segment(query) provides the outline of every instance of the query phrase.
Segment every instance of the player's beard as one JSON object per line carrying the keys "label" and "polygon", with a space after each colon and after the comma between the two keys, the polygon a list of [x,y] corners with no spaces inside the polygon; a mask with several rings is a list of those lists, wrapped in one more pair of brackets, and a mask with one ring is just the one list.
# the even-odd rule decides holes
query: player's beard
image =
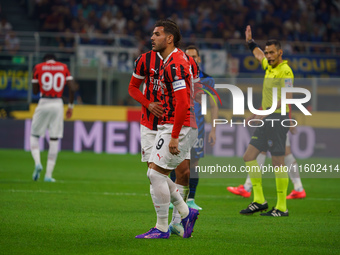
{"label": "player's beard", "polygon": [[165,38],[163,42],[159,44],[155,44],[152,49],[153,51],[158,52],[163,52],[166,48],[166,41]]}

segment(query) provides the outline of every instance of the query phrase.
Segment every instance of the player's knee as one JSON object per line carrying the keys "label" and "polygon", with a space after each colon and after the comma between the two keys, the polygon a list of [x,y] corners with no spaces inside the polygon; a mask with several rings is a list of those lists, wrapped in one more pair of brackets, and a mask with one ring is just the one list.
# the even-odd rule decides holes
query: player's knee
{"label": "player's knee", "polygon": [[284,166],[284,156],[272,156],[272,165],[275,167],[279,167]]}
{"label": "player's knee", "polygon": [[189,167],[187,168],[183,171],[183,179],[187,180],[188,182],[190,178],[190,168]]}
{"label": "player's knee", "polygon": [[250,155],[245,153],[243,156],[243,160],[246,162],[254,160],[249,156]]}

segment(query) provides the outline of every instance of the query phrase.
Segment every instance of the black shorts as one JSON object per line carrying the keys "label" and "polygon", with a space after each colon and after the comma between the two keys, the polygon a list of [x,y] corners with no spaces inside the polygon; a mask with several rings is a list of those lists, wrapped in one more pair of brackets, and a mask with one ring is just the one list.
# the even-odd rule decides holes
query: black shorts
{"label": "black shorts", "polygon": [[[257,127],[251,139],[250,144],[257,148],[258,150],[263,151],[267,151],[269,150],[272,156],[280,156],[285,155],[286,140],[287,132],[289,131],[289,127],[282,126],[281,121],[285,119],[285,116],[283,116],[279,113],[273,113],[264,119],[264,125],[261,127]],[[276,121],[268,121],[268,119],[276,119]],[[289,125],[289,122],[285,122],[284,125]]]}

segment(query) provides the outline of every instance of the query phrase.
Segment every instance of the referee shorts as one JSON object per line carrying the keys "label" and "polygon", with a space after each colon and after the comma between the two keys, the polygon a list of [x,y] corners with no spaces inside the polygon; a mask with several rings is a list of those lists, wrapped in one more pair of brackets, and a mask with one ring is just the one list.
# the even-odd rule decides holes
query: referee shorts
{"label": "referee shorts", "polygon": [[[282,126],[281,121],[285,119],[280,113],[273,113],[264,119],[264,125],[261,127],[257,127],[251,139],[250,144],[257,148],[258,150],[263,151],[267,151],[269,150],[272,156],[281,156],[285,155],[285,149],[286,145],[287,133],[289,131],[289,127]],[[274,119],[277,121],[266,121],[266,119]]]}

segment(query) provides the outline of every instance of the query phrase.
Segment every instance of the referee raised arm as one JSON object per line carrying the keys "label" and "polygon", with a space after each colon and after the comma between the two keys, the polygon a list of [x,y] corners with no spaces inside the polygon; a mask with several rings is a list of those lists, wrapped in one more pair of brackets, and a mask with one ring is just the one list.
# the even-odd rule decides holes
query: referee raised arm
{"label": "referee raised arm", "polygon": [[[272,156],[272,164],[279,170],[275,172],[277,195],[277,203],[275,207],[267,213],[262,213],[261,216],[288,216],[288,212],[286,202],[286,197],[288,185],[288,173],[283,170],[284,163],[285,147],[286,138],[289,128],[281,125],[281,122],[285,118],[281,114],[281,88],[286,87],[292,87],[294,76],[292,71],[287,62],[282,59],[283,52],[279,41],[274,39],[267,41],[264,52],[260,48],[253,39],[250,26],[248,25],[245,32],[246,41],[250,50],[258,61],[260,61],[262,68],[265,72],[265,76],[263,84],[262,97],[262,110],[273,108],[273,88],[277,88],[277,104],[274,113],[267,115],[253,115],[246,120],[255,119],[264,120],[264,125],[257,127],[253,135],[246,151],[243,157],[246,165],[250,169],[249,173],[253,187],[254,195],[253,202],[245,209],[240,211],[241,214],[252,214],[256,212],[265,211],[268,209],[268,204],[265,200],[262,187],[262,175],[256,159],[260,152],[269,150]],[[286,98],[291,98],[292,94],[288,93]],[[268,121],[265,120],[273,119],[281,121]],[[290,111],[287,105],[286,113]]]}

